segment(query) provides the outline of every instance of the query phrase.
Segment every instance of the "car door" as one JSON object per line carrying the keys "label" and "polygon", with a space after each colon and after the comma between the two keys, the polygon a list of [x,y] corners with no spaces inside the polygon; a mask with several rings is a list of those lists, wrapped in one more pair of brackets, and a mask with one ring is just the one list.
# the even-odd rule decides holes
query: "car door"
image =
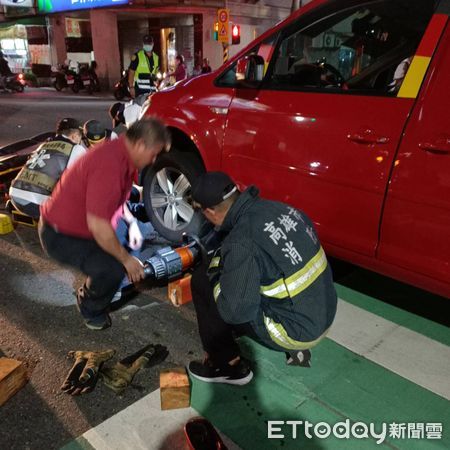
{"label": "car door", "polygon": [[281,32],[262,85],[257,89],[238,88],[229,109],[224,142],[222,165],[242,185],[257,184],[264,196],[289,203],[305,211],[314,221],[322,241],[337,255],[346,255],[348,250],[373,257],[377,247],[381,213],[390,172],[402,132],[415,99],[397,97],[398,88],[392,78],[399,64],[414,53],[432,14],[431,3],[418,0],[385,0],[369,2],[342,1],[328,2],[318,13],[302,16]]}
{"label": "car door", "polygon": [[[402,268],[417,276],[426,277],[430,280],[421,283],[425,288],[439,292],[450,297],[449,281],[450,277],[450,115],[448,110],[450,103],[450,29],[447,14],[435,17],[435,38],[433,44],[421,52],[423,59],[429,58],[435,52],[425,83],[408,124],[396,159],[387,197],[383,220],[379,253],[380,260]],[[445,32],[439,40],[440,31],[445,28]],[[434,45],[439,41],[439,46],[436,51]],[[436,288],[440,283],[444,288]]]}

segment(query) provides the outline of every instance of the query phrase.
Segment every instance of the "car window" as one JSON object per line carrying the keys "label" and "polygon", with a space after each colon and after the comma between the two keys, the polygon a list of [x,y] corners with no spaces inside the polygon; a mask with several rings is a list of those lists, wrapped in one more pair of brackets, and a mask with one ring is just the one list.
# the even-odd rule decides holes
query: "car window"
{"label": "car window", "polygon": [[265,87],[285,90],[324,90],[343,93],[352,91],[394,96],[399,89],[409,67],[409,64],[422,37],[434,10],[435,2],[418,0],[386,0],[367,3],[363,6],[349,9],[332,14],[306,27],[288,30],[282,38],[274,56],[269,75],[266,79]]}
{"label": "car window", "polygon": [[[276,40],[278,34],[276,34],[263,41],[249,51],[246,55],[256,54],[264,58],[265,64],[265,72],[266,72],[273,54],[275,48]],[[223,87],[235,87],[237,83],[236,82],[236,63],[235,63],[221,75],[219,77],[216,82],[216,85]]]}

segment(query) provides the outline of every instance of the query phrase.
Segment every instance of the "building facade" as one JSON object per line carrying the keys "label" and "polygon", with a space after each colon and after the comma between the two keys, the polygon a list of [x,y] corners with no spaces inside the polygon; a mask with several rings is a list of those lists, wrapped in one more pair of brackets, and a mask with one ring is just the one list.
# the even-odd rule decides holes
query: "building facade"
{"label": "building facade", "polygon": [[[97,73],[104,86],[111,86],[118,80],[123,69],[127,68],[132,56],[142,45],[142,37],[146,34],[152,35],[155,41],[155,51],[160,56],[161,70],[166,71],[172,68],[176,54],[184,55],[189,74],[204,57],[208,58],[213,69],[217,68],[223,63],[224,55],[222,44],[214,40],[214,24],[217,20],[217,10],[226,7],[230,12],[230,22],[239,24],[241,32],[241,44],[228,47],[228,55],[232,56],[264,31],[286,17],[291,12],[292,0],[253,0],[231,1],[203,0],[136,0],[131,3],[126,0],[38,0],[32,13],[33,19],[41,22],[28,32],[29,25],[20,23],[27,19],[4,16],[0,23],[0,46],[4,46],[1,30],[8,30],[11,35],[21,34],[24,43],[17,42],[22,52],[28,51],[29,63],[53,66],[72,59],[85,64],[95,59],[98,65]],[[28,35],[34,33],[37,44],[29,44]],[[38,50],[31,45],[45,46]],[[23,68],[28,64],[23,62],[19,65]],[[11,46],[11,41],[6,41],[7,46]]]}

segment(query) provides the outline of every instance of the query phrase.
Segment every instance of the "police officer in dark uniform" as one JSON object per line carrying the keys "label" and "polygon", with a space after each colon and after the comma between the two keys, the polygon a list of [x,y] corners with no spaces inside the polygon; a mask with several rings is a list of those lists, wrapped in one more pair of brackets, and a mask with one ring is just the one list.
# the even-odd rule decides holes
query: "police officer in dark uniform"
{"label": "police officer in dark uniform", "polygon": [[25,165],[11,184],[9,193],[13,206],[22,213],[36,219],[40,216],[39,208],[49,197],[64,170],[86,153],[86,149],[81,145],[82,135],[82,125],[74,118],[65,118],[58,123],[56,136],[41,144],[28,160]]}
{"label": "police officer in dark uniform", "polygon": [[154,82],[153,80],[159,70],[159,57],[153,50],[154,45],[153,36],[145,35],[143,39],[143,48],[133,55],[128,70],[128,81],[131,98],[144,94],[147,94],[151,92]]}

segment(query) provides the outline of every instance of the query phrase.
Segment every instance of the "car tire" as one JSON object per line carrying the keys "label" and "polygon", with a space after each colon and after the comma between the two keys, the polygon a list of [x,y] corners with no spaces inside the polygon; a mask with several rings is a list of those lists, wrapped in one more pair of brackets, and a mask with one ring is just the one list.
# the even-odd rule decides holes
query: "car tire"
{"label": "car tire", "polygon": [[203,164],[195,154],[185,153],[173,149],[168,153],[161,154],[153,165],[146,172],[143,183],[143,195],[146,212],[154,228],[165,238],[174,242],[181,242],[183,233],[198,234],[204,224],[205,220],[200,212],[195,212],[191,205],[191,184],[204,170]]}

